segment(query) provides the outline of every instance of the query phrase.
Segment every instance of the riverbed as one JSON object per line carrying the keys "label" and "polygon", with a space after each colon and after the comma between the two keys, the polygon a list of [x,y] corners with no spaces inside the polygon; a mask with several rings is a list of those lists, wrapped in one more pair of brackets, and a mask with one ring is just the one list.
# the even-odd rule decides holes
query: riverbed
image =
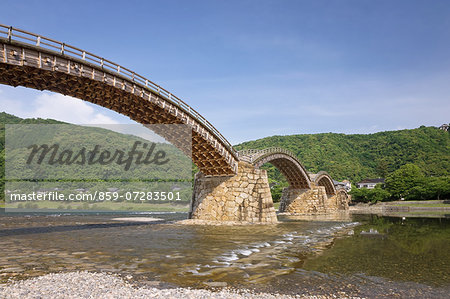
{"label": "riverbed", "polygon": [[450,218],[411,218],[340,214],[330,217],[299,217],[279,216],[280,223],[271,225],[217,226],[187,225],[177,222],[187,217],[186,213],[158,213],[81,215],[68,213],[51,215],[0,215],[0,224],[0,279],[2,283],[35,277],[56,272],[90,271],[117,274],[141,287],[173,288],[177,287],[250,289],[254,291],[295,295],[313,295],[342,294],[365,297],[444,297],[450,293]]}

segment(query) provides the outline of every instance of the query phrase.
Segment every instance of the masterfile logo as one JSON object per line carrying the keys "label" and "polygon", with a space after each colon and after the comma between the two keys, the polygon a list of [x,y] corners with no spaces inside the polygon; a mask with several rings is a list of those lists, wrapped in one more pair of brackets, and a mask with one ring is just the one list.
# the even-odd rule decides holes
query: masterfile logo
{"label": "masterfile logo", "polygon": [[[18,124],[5,126],[5,173],[7,178],[12,179],[39,180],[77,180],[96,179],[109,180],[113,179],[152,180],[190,180],[192,176],[192,164],[190,155],[191,143],[191,129],[184,125],[112,125],[100,127],[82,126],[66,124]],[[176,141],[177,147],[152,132],[153,129],[168,139],[178,138]],[[181,141],[179,136],[184,136]]]}
{"label": "masterfile logo", "polygon": [[[106,149],[102,150],[100,145],[94,145],[93,150],[88,150],[83,146],[77,153],[70,149],[61,149],[59,144],[48,145],[44,144],[38,145],[36,144],[26,147],[31,150],[26,163],[31,164],[34,162],[41,165],[46,160],[47,164],[52,165],[56,164],[63,165],[70,165],[74,164],[81,165],[93,165],[97,164],[104,165],[115,163],[119,165],[123,165],[125,171],[128,171],[133,162],[139,165],[143,164],[148,165],[152,164],[161,165],[168,163],[170,159],[166,157],[166,152],[162,150],[155,150],[157,144],[153,143],[143,143],[139,141],[135,141],[130,151],[126,152],[118,149],[112,152]],[[141,146],[142,150],[137,149]]]}

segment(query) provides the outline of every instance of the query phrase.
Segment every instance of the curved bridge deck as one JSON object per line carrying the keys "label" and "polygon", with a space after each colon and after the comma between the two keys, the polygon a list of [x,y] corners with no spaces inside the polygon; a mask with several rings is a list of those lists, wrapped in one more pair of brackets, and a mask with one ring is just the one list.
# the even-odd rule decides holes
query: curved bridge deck
{"label": "curved bridge deck", "polygon": [[[214,176],[236,175],[238,164],[237,154],[229,142],[205,118],[179,98],[150,80],[130,70],[104,58],[58,41],[25,31],[0,24],[0,83],[13,86],[22,86],[42,90],[48,90],[82,99],[105,107],[125,115],[138,122],[144,124],[164,123],[169,124],[185,124],[192,128],[192,156],[194,162],[204,174]],[[191,149],[182,148],[181,136],[175,132],[156,132],[188,154],[191,154]]]}

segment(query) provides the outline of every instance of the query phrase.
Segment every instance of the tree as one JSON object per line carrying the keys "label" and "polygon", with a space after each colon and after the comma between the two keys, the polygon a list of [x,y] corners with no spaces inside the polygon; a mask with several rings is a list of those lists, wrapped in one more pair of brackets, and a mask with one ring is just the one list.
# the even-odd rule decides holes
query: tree
{"label": "tree", "polygon": [[429,184],[430,188],[433,192],[433,198],[440,200],[441,199],[450,199],[450,176],[443,176],[441,177],[431,177],[430,180]]}
{"label": "tree", "polygon": [[360,188],[354,188],[349,192],[352,196],[352,201],[357,202],[364,202],[368,203],[369,202],[373,204],[380,201],[385,201],[389,199],[391,195],[390,194],[387,190],[383,189],[379,183],[374,189]]}
{"label": "tree", "polygon": [[437,200],[450,198],[450,176],[444,176],[442,177],[428,177],[419,182],[417,186],[413,187],[408,194],[407,199],[432,200],[437,199]]}
{"label": "tree", "polygon": [[376,171],[379,176],[380,177],[384,178],[387,176],[388,172],[389,164],[385,159],[380,159],[377,164]]}
{"label": "tree", "polygon": [[276,184],[271,187],[271,191],[273,202],[278,202],[281,200],[282,192],[284,188],[288,187],[289,184],[286,182],[281,182],[283,183]]}
{"label": "tree", "polygon": [[386,190],[390,192],[393,198],[396,199],[404,198],[409,199],[412,194],[410,194],[413,188],[424,184],[425,177],[421,169],[417,165],[413,164],[406,164],[401,167],[397,170],[390,174],[386,179]]}

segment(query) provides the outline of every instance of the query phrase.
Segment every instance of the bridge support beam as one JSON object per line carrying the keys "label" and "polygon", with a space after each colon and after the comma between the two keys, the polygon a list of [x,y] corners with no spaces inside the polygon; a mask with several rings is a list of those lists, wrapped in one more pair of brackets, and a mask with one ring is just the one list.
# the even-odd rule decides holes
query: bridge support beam
{"label": "bridge support beam", "polygon": [[299,214],[312,215],[333,213],[339,211],[348,210],[348,199],[345,193],[340,192],[336,195],[328,197],[325,187],[321,186],[312,186],[312,189],[300,189],[288,187],[283,190],[281,200],[279,211],[280,213],[293,214]]}
{"label": "bridge support beam", "polygon": [[200,172],[196,174],[189,218],[207,221],[218,222],[227,222],[231,221],[236,222],[265,223],[276,223],[277,219],[269,187],[267,173],[265,170],[257,169],[250,164],[243,162],[239,162],[237,175],[230,177],[208,177]]}

